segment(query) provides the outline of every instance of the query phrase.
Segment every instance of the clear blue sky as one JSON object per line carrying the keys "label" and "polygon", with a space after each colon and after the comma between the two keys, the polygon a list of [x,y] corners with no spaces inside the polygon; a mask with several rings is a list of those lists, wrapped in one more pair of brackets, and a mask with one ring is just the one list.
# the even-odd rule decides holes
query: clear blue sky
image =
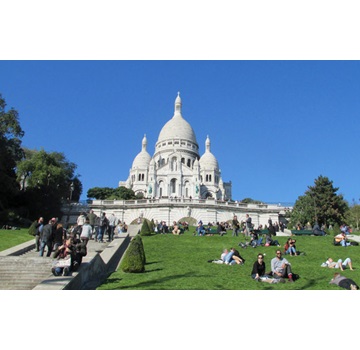
{"label": "clear blue sky", "polygon": [[20,113],[20,123],[25,132],[23,147],[63,152],[68,159],[76,164],[84,188],[82,199],[86,198],[87,190],[92,187],[116,187],[119,180],[126,180],[134,158],[140,152],[142,139],[145,133],[148,139],[148,152],[152,155],[161,128],[173,115],[175,97],[180,90],[183,104],[183,117],[193,126],[200,149],[200,156],[204,153],[206,136],[210,135],[212,152],[218,160],[224,181],[233,181],[233,198],[238,200],[249,197],[267,202],[294,202],[319,175],[328,176],[347,200],[360,199],[358,148],[358,138],[360,127],[360,61],[139,61],[0,61],[0,90],[9,108],[14,107]]}

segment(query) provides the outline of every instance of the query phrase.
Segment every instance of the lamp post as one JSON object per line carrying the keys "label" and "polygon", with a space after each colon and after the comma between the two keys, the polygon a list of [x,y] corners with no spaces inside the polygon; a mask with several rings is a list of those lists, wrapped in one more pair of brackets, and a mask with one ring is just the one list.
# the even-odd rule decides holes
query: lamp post
{"label": "lamp post", "polygon": [[74,189],[74,184],[75,183],[71,182],[70,187],[70,203],[72,200],[72,196]]}

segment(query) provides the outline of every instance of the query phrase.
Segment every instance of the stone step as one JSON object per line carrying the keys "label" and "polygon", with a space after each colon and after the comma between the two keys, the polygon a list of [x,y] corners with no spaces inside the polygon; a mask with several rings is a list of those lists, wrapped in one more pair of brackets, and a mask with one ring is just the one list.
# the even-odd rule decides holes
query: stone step
{"label": "stone step", "polygon": [[[33,241],[30,246],[27,241],[26,247],[18,246],[2,252],[0,256],[0,290],[22,290],[43,289],[54,289],[58,290],[64,288],[72,278],[77,278],[77,272],[72,273],[71,277],[54,277],[51,272],[53,258],[44,256],[40,257],[38,252],[34,249],[28,251],[19,255],[14,255],[33,247]],[[112,252],[111,243],[98,243],[92,240],[88,244],[88,254],[85,259],[89,261],[98,254],[102,254],[102,258],[106,265],[110,261]],[[121,239],[121,243],[129,234],[131,238],[136,235],[142,225],[129,225],[128,233],[123,236],[115,237],[115,239]],[[44,280],[43,288],[38,288]],[[50,280],[52,283],[45,283]],[[68,282],[64,281],[68,278]],[[112,246],[117,247],[116,244]],[[104,255],[107,251],[109,253]]]}
{"label": "stone step", "polygon": [[25,253],[23,256],[16,256],[0,257],[0,289],[13,290],[28,290],[32,289],[43,280],[47,278],[51,275],[52,259],[39,257],[33,257],[29,256],[24,258]]}

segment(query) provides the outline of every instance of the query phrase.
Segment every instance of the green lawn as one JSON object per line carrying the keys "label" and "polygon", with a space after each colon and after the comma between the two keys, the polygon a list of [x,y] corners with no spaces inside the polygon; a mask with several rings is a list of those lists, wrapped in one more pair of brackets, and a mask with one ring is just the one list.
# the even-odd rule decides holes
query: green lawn
{"label": "green lawn", "polygon": [[[306,252],[306,256],[285,256],[292,264],[293,272],[300,275],[300,279],[294,283],[274,284],[255,282],[250,276],[253,264],[259,252],[265,253],[266,270],[270,272],[270,261],[275,255],[276,247],[265,247],[244,249],[238,246],[239,241],[244,241],[243,236],[231,237],[231,233],[223,237],[213,236],[197,237],[186,231],[185,235],[175,236],[171,234],[143,237],[143,241],[147,260],[146,272],[138,274],[124,273],[120,269],[112,274],[98,289],[103,290],[293,290],[333,290],[342,289],[328,283],[336,270],[319,267],[329,257],[335,259],[351,257],[355,271],[345,270],[343,274],[360,283],[360,263],[359,254],[360,246],[342,247],[332,245],[333,236],[318,237],[310,236],[294,237],[297,241],[297,250]],[[240,253],[246,260],[245,265],[220,265],[206,262],[209,260],[219,258],[223,248],[237,247]],[[288,237],[276,237],[282,246]]]}
{"label": "green lawn", "polygon": [[28,234],[28,229],[12,230],[4,230],[0,229],[0,251],[2,251],[30,240],[34,240],[34,238]]}

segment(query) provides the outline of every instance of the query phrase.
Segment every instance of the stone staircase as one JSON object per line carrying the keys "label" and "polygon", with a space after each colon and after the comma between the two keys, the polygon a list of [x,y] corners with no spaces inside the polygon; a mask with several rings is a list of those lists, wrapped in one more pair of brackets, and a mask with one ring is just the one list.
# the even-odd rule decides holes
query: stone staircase
{"label": "stone staircase", "polygon": [[[46,257],[46,251],[43,257],[40,257],[38,252],[33,248],[34,244],[29,250],[25,247],[29,243],[24,243],[22,249],[21,245],[7,251],[0,252],[0,290],[31,290],[38,287],[43,281],[55,278],[51,272],[52,263],[53,259],[50,257]],[[108,247],[110,243],[95,243],[92,239],[88,244],[88,255],[84,260],[86,261],[93,258],[97,254],[104,252],[105,256],[109,256],[105,259],[111,260],[111,256],[114,252],[110,249]],[[136,235],[140,229],[142,225],[129,225],[128,234],[132,237]],[[59,276],[54,279],[59,281]],[[68,276],[66,280],[71,280]],[[107,253],[108,249],[111,251]]]}
{"label": "stone staircase", "polygon": [[52,259],[45,257],[39,257],[37,252],[34,251],[21,256],[16,256],[0,257],[0,290],[30,290],[32,289],[43,280],[52,275],[51,271]]}

